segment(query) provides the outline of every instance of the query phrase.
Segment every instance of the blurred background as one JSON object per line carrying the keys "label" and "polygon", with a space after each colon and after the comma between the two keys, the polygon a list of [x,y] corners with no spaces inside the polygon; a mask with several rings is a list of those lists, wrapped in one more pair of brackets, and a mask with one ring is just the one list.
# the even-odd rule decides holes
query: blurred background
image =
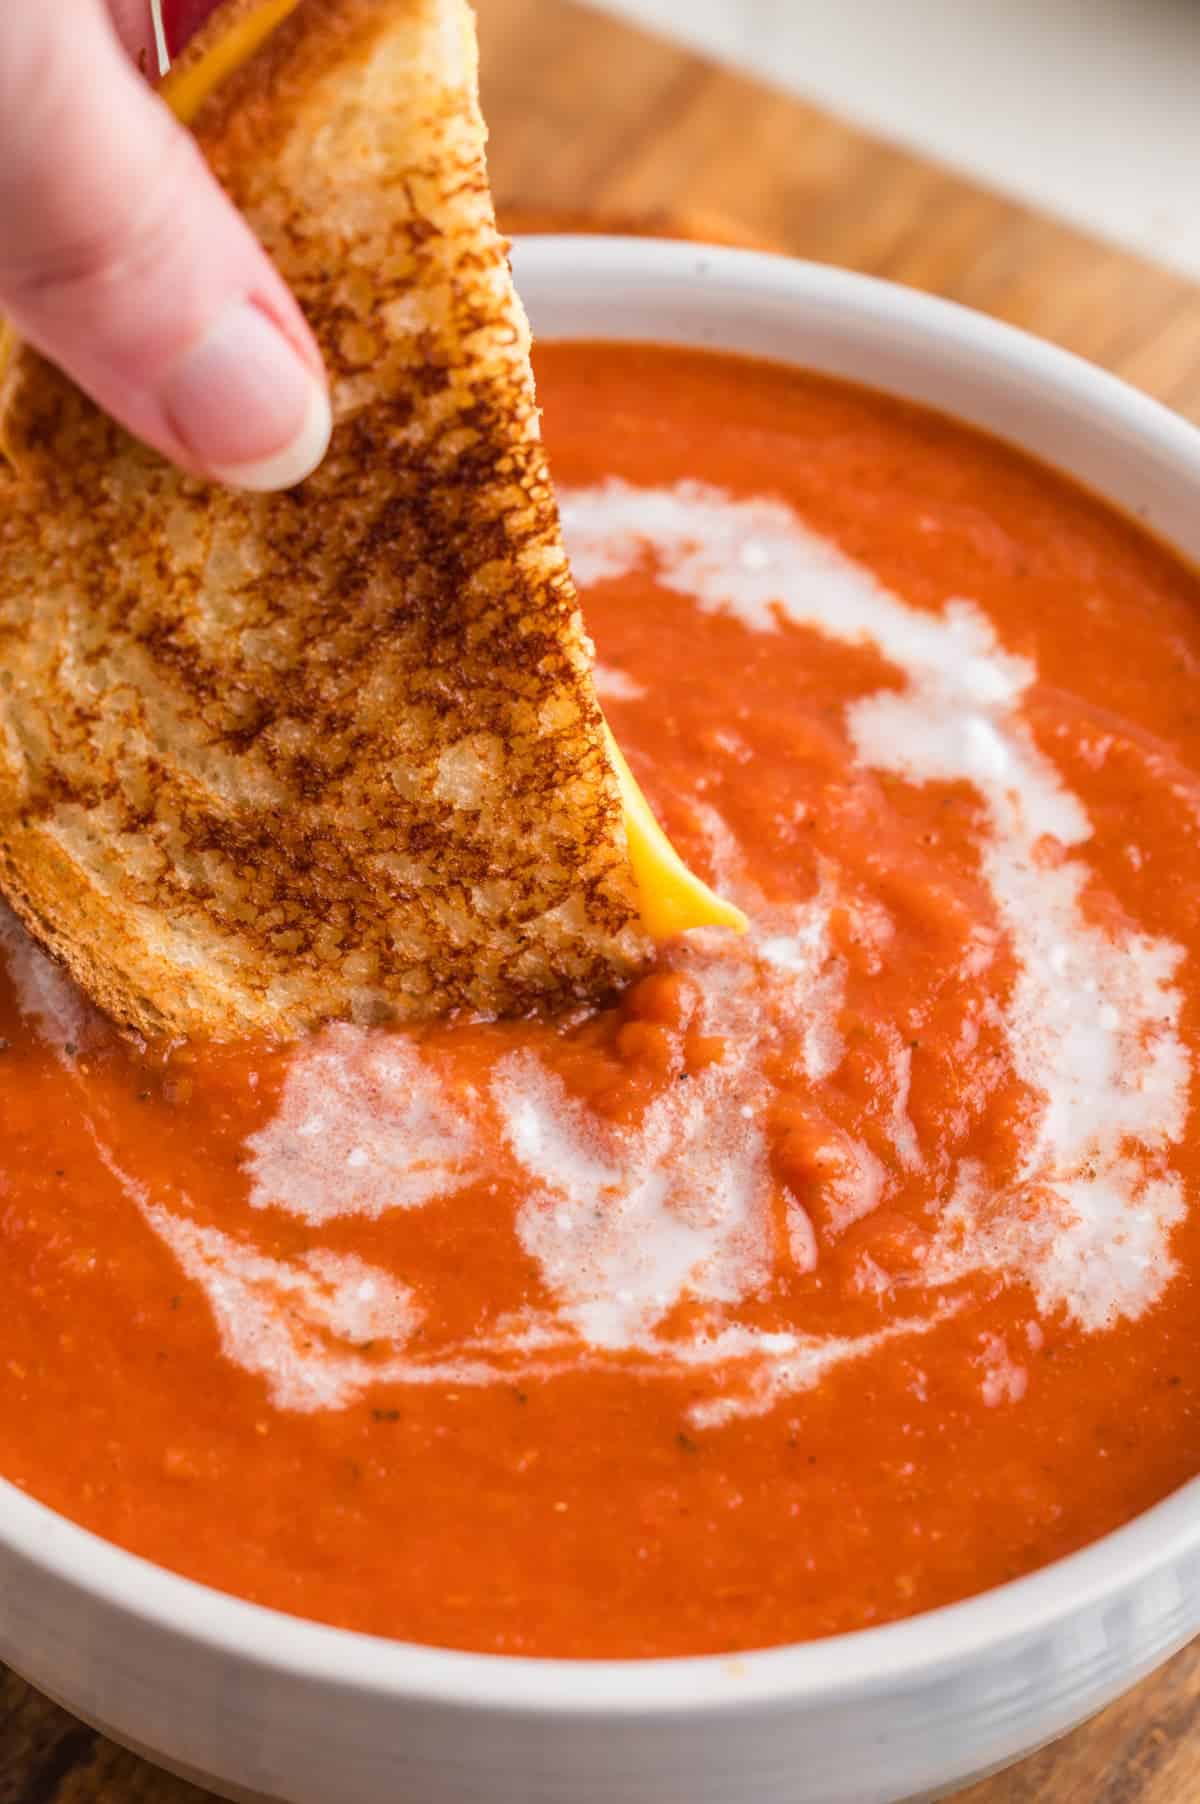
{"label": "blurred background", "polygon": [[[645,27],[771,84],[982,185],[1194,279],[1200,277],[1200,0],[591,0],[594,8]],[[546,39],[562,38],[562,0],[475,0],[485,45],[484,76],[512,61],[545,61]],[[150,0],[176,43],[209,11],[216,0]],[[593,98],[615,123],[622,115],[621,97],[610,91],[618,71],[595,68]],[[525,96],[551,115],[557,98],[545,91]],[[531,185],[544,204],[546,183]]]}
{"label": "blurred background", "polygon": [[[591,229],[647,231],[790,252],[926,289],[1005,319],[1103,365],[1200,423],[1200,0],[589,0],[477,0],[483,104],[491,129],[489,160],[502,228],[510,232]],[[165,13],[167,41],[178,43],[216,0],[150,0]]]}
{"label": "blurred background", "polygon": [[708,51],[991,185],[1194,276],[1200,277],[1200,0],[605,0],[603,7]]}

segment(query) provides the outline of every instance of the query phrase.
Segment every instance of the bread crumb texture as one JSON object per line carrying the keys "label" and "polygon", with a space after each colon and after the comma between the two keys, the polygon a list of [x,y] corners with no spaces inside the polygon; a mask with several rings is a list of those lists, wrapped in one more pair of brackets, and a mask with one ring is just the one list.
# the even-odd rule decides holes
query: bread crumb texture
{"label": "bread crumb texture", "polygon": [[[459,1010],[498,1015],[566,1007],[607,994],[645,954],[618,796],[540,436],[525,322],[488,191],[472,16],[461,0],[304,0],[288,21],[202,108],[195,134],[213,169],[294,286],[328,361],[336,422],[331,451],[317,474],[285,495],[232,494],[181,473],[132,440],[36,354],[20,348],[4,376],[0,430],[9,468],[0,470],[0,882],[25,922],[111,1016],[145,1034],[294,1035],[328,1019],[413,1020]],[[191,54],[244,7],[229,0]]]}

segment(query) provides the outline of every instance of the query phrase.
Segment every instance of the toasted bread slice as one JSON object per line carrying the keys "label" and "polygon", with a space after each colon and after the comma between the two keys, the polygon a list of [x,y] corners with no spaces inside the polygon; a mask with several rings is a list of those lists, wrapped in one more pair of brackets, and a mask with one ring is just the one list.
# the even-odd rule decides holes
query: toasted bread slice
{"label": "toasted bread slice", "polygon": [[[271,37],[202,103],[194,128],[212,167],[272,252],[311,320],[330,368],[336,425],[328,460],[306,484],[282,496],[231,494],[181,474],[126,436],[42,359],[23,347],[10,362],[0,397],[0,438],[12,469],[0,472],[0,885],[26,924],[112,1017],[146,1034],[291,1036],[330,1018],[410,1020],[458,1009],[507,1014],[597,998],[637,964],[645,948],[614,773],[538,430],[527,334],[487,189],[472,15],[463,0],[303,0]],[[262,3],[228,0],[184,59],[179,80]]]}

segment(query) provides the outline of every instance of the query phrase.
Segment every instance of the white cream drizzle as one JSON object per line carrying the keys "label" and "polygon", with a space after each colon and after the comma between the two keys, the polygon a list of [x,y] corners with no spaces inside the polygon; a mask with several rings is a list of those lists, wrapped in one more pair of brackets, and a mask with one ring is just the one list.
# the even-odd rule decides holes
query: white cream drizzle
{"label": "white cream drizzle", "polygon": [[247,1141],[251,1204],[258,1208],[279,1206],[317,1226],[340,1215],[377,1216],[392,1208],[412,1209],[454,1192],[470,1179],[475,1150],[472,1132],[464,1119],[462,1098],[456,1106],[437,1072],[411,1042],[391,1035],[370,1035],[337,1025],[309,1045],[290,1065],[279,1109],[269,1128]]}
{"label": "white cream drizzle", "polygon": [[648,693],[646,686],[621,668],[598,662],[593,666],[593,677],[597,694],[605,701],[637,701],[645,698]]}
{"label": "white cream drizzle", "polygon": [[35,1025],[43,1041],[61,1058],[69,1047],[77,1047],[85,1040],[96,1016],[62,968],[42,952],[10,910],[0,902],[0,950],[22,1014]]}
{"label": "white cream drizzle", "polygon": [[1177,945],[1133,931],[1107,932],[1088,921],[1082,902],[1088,867],[1043,849],[1078,847],[1092,835],[1086,812],[1033,740],[1019,706],[1036,673],[1027,661],[1002,650],[986,617],[966,601],[950,600],[940,614],[913,608],[881,587],[870,572],[809,531],[785,505],[771,500],[737,500],[700,484],[645,490],[611,482],[562,497],[562,517],[573,559],[595,574],[613,578],[651,556],[658,582],[692,596],[703,611],[730,613],[755,632],[778,631],[784,622],[813,628],[828,638],[873,644],[908,680],[854,704],[846,721],[860,761],[916,782],[967,781],[977,790],[988,816],[980,841],[983,868],[1020,967],[1004,1026],[1014,1066],[1038,1102],[1023,1163],[1021,1190],[1005,1202],[990,1194],[980,1172],[962,1171],[938,1255],[947,1282],[987,1264],[1031,1281],[1043,1310],[1061,1308],[1085,1328],[1099,1328],[1148,1308],[1174,1272],[1169,1233],[1185,1209],[1179,1178],[1167,1169],[1170,1147],[1182,1134],[1191,1074],[1178,1029],[1180,997],[1171,980],[1183,954]]}
{"label": "white cream drizzle", "polygon": [[[501,1060],[486,1101],[524,1186],[515,1227],[552,1300],[549,1309],[494,1319],[468,1344],[416,1352],[417,1305],[403,1281],[347,1255],[319,1252],[287,1264],[147,1196],[123,1173],[129,1195],[209,1299],[226,1356],[263,1377],[281,1409],[337,1409],[379,1382],[483,1384],[619,1356],[631,1368],[704,1374],[706,1388],[689,1413],[701,1427],[760,1410],[899,1337],[923,1333],[958,1305],[951,1287],[982,1269],[1030,1283],[1042,1313],[1064,1312],[1089,1331],[1144,1312],[1174,1273],[1169,1236],[1185,1205],[1169,1151],[1184,1129],[1190,1066],[1178,1033],[1177,946],[1136,932],[1099,928],[1086,915],[1087,866],[1067,854],[1090,838],[1089,819],[1031,736],[1020,709],[1034,669],[1002,648],[985,616],[962,600],[931,613],[908,605],[774,500],[737,500],[698,483],[648,490],[612,482],[560,496],[575,573],[585,586],[645,565],[659,583],[761,635],[792,625],[880,650],[900,679],[848,709],[846,725],[860,763],[916,782],[968,781],[980,799],[980,862],[1019,972],[998,1024],[1031,1103],[1017,1183],[1000,1194],[977,1165],[958,1164],[921,1282],[948,1288],[943,1304],[894,1319],[876,1332],[847,1339],[765,1331],[737,1318],[783,1258],[807,1272],[819,1256],[812,1224],[796,1197],[784,1197],[782,1247],[762,1120],[773,1014],[784,1013],[815,1093],[842,1065],[845,969],[830,945],[830,911],[839,899],[838,869],[826,863],[817,897],[798,908],[767,908],[746,879],[737,841],[710,802],[693,798],[718,882],[755,915],[754,932],[736,948],[722,935],[695,934],[678,961],[700,993],[705,1030],[727,1038],[727,1059],[659,1096],[633,1128],[605,1124],[527,1051]],[[296,1050],[277,1114],[246,1146],[251,1205],[285,1210],[317,1228],[334,1217],[416,1208],[488,1176],[493,1158],[436,1064],[407,1041],[339,1027]],[[86,1019],[70,986],[11,924],[0,941],[24,1009],[60,1048]],[[822,1153],[829,1219],[845,1228],[886,1194],[888,1175],[867,1143],[841,1134]],[[897,1033],[890,1055],[885,1133],[903,1170],[925,1169],[910,1109],[912,1054]],[[986,1402],[1016,1402],[1028,1377],[1001,1337],[984,1334],[979,1365]],[[879,904],[862,904],[863,930],[885,959],[892,924]],[[981,928],[963,952],[964,977],[987,968],[997,936]],[[637,678],[608,670],[602,692],[634,703],[645,694]],[[965,1015],[957,1045],[968,1068],[982,1021]],[[872,1263],[862,1283],[888,1293],[888,1276]],[[684,1330],[669,1321],[681,1301],[691,1305]]]}
{"label": "white cream drizzle", "polygon": [[[656,1325],[681,1301],[731,1307],[767,1281],[774,1259],[764,1207],[772,1186],[763,1127],[761,997],[781,982],[751,946],[731,954],[725,934],[697,935],[682,964],[701,992],[701,1031],[725,1038],[725,1059],[659,1094],[635,1128],[612,1128],[570,1097],[529,1052],[503,1061],[492,1088],[504,1138],[531,1184],[516,1216],[518,1236],[538,1264],[566,1322],[591,1346],[611,1350],[654,1349]],[[791,970],[782,978],[799,1021],[814,1007],[803,987],[803,962],[798,976]],[[824,915],[827,905],[822,896],[803,915]],[[816,944],[820,933],[810,929],[801,936]]]}
{"label": "white cream drizzle", "polygon": [[[215,1228],[202,1226],[164,1208],[144,1204],[145,1218],[175,1255],[186,1276],[201,1286],[208,1298],[227,1358],[268,1380],[272,1402],[279,1408],[302,1412],[346,1407],[371,1383],[406,1374],[406,1361],[397,1366],[393,1350],[403,1347],[419,1323],[419,1312],[406,1285],[353,1255],[315,1250],[290,1262],[269,1258]],[[384,1341],[393,1355],[373,1366],[364,1352],[365,1344]]]}

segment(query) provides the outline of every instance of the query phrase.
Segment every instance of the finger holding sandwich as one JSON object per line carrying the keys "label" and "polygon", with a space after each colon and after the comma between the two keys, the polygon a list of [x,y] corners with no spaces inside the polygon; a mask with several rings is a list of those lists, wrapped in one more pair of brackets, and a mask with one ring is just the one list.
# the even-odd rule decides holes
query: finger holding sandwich
{"label": "finger holding sandwich", "polygon": [[0,8],[0,308],[26,340],[63,369],[105,410],[138,437],[188,471],[248,490],[284,489],[312,473],[329,444],[330,408],[321,357],[300,309],[252,231],[229,203],[194,145],[139,72],[150,56],[149,0],[75,0],[49,7],[19,0]]}

